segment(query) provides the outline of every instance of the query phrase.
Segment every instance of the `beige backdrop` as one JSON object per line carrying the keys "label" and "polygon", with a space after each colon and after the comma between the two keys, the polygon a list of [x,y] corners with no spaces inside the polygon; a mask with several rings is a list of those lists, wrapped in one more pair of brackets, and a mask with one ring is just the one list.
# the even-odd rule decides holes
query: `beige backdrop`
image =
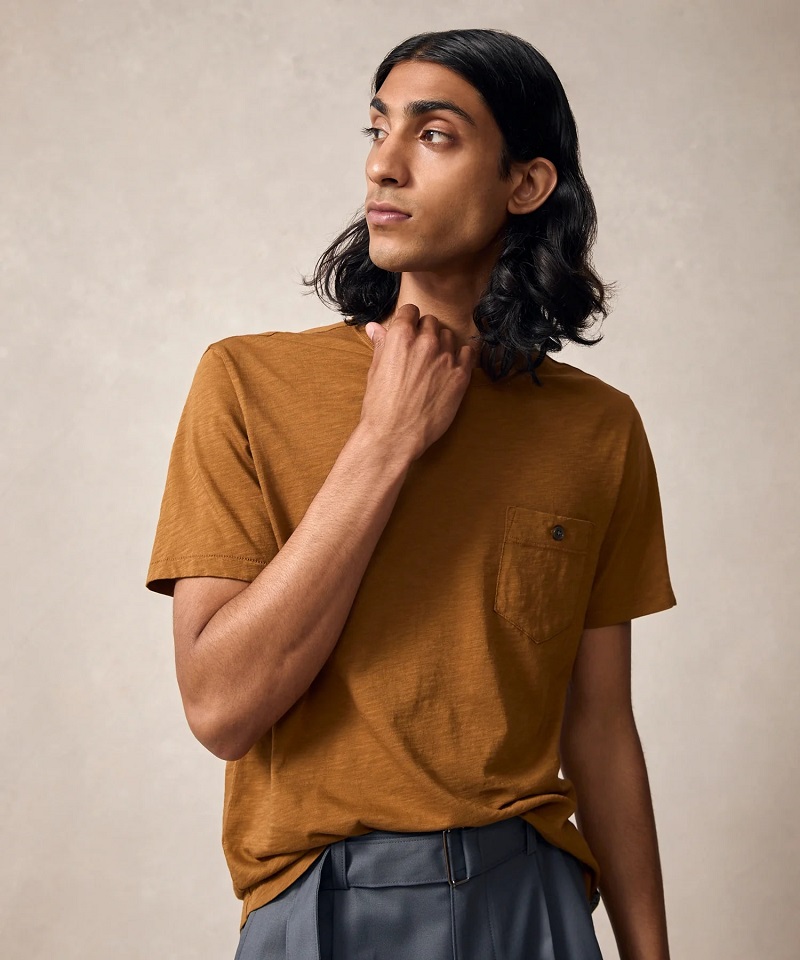
{"label": "beige backdrop", "polygon": [[[487,6],[483,0],[407,0],[402,4],[234,0],[2,0],[0,117],[2,302],[2,610],[1,953],[9,960],[207,960],[234,956],[239,914],[220,844],[224,764],[195,741],[185,721],[174,674],[170,600],[145,591],[144,582],[174,432],[195,366],[208,343],[232,334],[315,326],[339,320],[297,282],[363,200],[370,74],[392,46],[418,31],[480,26],[506,28],[535,43],[560,74],[578,121],[584,167],[600,211],[597,269],[620,290],[600,347],[567,349],[559,356],[630,393],[643,416],[658,468],[676,609],[634,621],[634,704],[649,767],[660,838],[673,960],[790,960],[798,944],[798,603],[797,413],[798,15],[795,2],[512,2]],[[602,904],[594,915],[605,960],[617,960],[613,937]]]}

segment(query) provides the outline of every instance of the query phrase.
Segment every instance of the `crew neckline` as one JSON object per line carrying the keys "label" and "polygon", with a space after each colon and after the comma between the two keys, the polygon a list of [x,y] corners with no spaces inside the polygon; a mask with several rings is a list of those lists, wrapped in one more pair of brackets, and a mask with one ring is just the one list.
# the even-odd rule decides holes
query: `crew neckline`
{"label": "crew neckline", "polygon": [[[476,364],[472,371],[470,382],[470,386],[476,383],[484,383],[493,386],[500,386],[500,384],[495,384],[481,366]],[[374,352],[374,344],[362,325],[350,324],[344,324],[353,329],[359,339],[363,342],[370,348],[371,352]]]}
{"label": "crew neckline", "polygon": [[[507,377],[501,381],[493,381],[480,365],[476,364],[473,369],[468,389],[474,385],[479,384],[495,388],[509,388],[517,379],[526,378],[530,383],[530,374],[526,371],[520,371],[515,376]],[[363,325],[349,324],[342,322],[345,326],[351,328],[359,340],[367,345],[370,351],[374,353],[374,344],[365,330]],[[542,364],[537,367],[536,374],[540,376],[545,373],[548,362],[551,358],[548,354]]]}

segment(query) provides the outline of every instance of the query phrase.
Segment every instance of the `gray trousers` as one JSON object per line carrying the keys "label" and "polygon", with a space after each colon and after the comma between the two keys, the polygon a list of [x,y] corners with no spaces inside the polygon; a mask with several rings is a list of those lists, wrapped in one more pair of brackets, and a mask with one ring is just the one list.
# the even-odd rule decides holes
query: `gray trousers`
{"label": "gray trousers", "polygon": [[310,867],[274,900],[250,912],[241,931],[235,960],[602,960],[591,915],[594,907],[587,898],[580,862],[572,855],[551,844],[520,816],[493,824],[422,833],[373,832],[331,843]]}

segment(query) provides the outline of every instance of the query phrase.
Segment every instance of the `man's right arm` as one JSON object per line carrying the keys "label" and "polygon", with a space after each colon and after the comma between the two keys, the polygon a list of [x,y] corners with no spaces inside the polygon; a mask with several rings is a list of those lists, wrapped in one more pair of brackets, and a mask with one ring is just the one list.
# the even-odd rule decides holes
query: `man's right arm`
{"label": "man's right arm", "polygon": [[204,746],[221,759],[238,760],[304,694],[328,658],[340,636],[364,573],[396,502],[413,457],[381,439],[362,421],[350,436],[325,481],[290,538],[259,575],[214,612],[199,632],[190,626],[203,608],[202,591],[242,583],[214,578],[179,578],[174,592],[176,663],[179,686],[189,727]]}
{"label": "man's right arm", "polygon": [[236,582],[217,578],[204,587],[202,578],[179,579],[175,586],[174,627],[178,680],[187,720],[197,739],[220,759],[240,759],[306,691],[330,655],[342,631],[367,566],[394,507],[411,464],[448,429],[465,394],[478,353],[469,342],[459,346],[454,333],[431,315],[422,315],[413,303],[399,307],[388,331],[375,322],[365,325],[375,347],[367,379],[360,421],[344,445],[327,478],[291,536],[258,576],[232,596]]}

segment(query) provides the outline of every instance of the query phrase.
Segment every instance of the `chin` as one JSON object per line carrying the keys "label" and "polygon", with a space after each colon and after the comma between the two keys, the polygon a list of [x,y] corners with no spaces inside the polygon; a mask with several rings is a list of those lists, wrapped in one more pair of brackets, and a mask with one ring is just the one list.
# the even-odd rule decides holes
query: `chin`
{"label": "chin", "polygon": [[370,260],[379,268],[388,272],[399,273],[424,269],[424,264],[430,260],[416,252],[396,248],[392,249],[371,243],[369,253]]}

